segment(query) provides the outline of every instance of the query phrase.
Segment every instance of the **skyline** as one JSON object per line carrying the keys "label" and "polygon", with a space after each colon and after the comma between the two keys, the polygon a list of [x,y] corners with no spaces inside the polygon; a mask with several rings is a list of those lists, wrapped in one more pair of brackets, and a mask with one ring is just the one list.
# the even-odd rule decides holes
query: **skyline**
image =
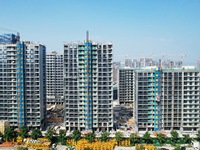
{"label": "skyline", "polygon": [[113,46],[114,61],[122,61],[127,55],[129,58],[150,57],[150,53],[157,54],[172,54],[181,55],[185,53],[186,57],[183,61],[185,65],[196,65],[196,59],[200,57],[200,33],[199,29],[200,23],[200,12],[199,8],[200,4],[199,0],[186,1],[188,0],[164,1],[155,0],[149,1],[146,0],[142,1],[132,0],[122,1],[92,1],[88,0],[82,1],[66,1],[62,0],[58,2],[52,0],[46,1],[48,0],[41,1],[37,0],[33,1],[13,0],[15,1],[2,1],[0,7],[3,13],[0,14],[1,19],[0,30],[0,34],[9,32],[1,30],[2,27],[20,32],[21,40],[28,40],[45,44],[47,48],[47,52],[52,51],[58,51],[59,53],[63,53],[64,42],[73,42],[85,40],[85,34],[88,29],[90,33],[90,37],[91,41],[108,42],[112,41],[114,48]]}

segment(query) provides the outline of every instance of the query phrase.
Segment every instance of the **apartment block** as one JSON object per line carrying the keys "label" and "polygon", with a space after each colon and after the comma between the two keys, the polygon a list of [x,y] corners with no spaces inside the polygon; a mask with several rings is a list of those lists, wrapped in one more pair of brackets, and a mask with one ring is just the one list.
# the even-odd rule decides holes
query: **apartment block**
{"label": "apartment block", "polygon": [[[157,67],[147,67],[145,68],[136,69],[132,68],[123,68],[119,69],[119,102],[122,104],[130,103],[132,100],[134,112],[133,115],[139,131],[147,131],[145,130],[153,131],[155,130],[155,126],[158,125],[159,119],[161,120],[159,129],[170,130],[179,130],[184,132],[188,132],[195,131],[200,128],[200,69],[192,67],[172,68],[163,68],[160,78],[161,77],[159,82],[160,86],[160,93],[158,96],[156,93],[158,89],[158,82],[156,73]],[[159,95],[160,101],[160,105],[157,101]],[[159,118],[159,114],[161,117]]]}
{"label": "apartment block", "polygon": [[85,130],[101,131],[105,130],[110,131],[113,127],[113,111],[112,107],[113,93],[113,84],[112,61],[113,57],[112,50],[113,46],[112,43],[98,43],[90,41],[87,35],[86,41],[79,43],[68,43],[64,44],[64,89],[65,121],[65,125],[67,130],[71,130],[78,129],[82,131]]}
{"label": "apartment block", "polygon": [[63,99],[64,101],[63,92],[63,55],[59,55],[56,51],[53,51],[46,55],[46,79],[47,97],[47,104],[50,105],[63,105]]}
{"label": "apartment block", "polygon": [[27,42],[19,42],[5,41],[0,44],[0,120],[9,120],[10,126],[17,127],[24,125],[26,125],[30,128],[35,127],[39,127],[39,128],[43,126],[43,120],[46,115],[46,78],[45,80],[46,74],[45,68],[46,60],[45,62],[46,49],[44,45],[35,43]]}

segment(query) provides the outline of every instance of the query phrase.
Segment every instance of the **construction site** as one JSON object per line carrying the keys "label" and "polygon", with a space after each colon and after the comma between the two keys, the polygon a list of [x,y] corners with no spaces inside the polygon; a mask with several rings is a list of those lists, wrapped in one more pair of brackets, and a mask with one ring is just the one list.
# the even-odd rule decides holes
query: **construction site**
{"label": "construction site", "polygon": [[60,128],[61,129],[65,129],[64,124],[64,107],[60,105],[48,105],[47,110],[47,117],[44,121],[46,125],[46,130],[50,128],[55,130],[57,134],[58,133],[59,133]]}

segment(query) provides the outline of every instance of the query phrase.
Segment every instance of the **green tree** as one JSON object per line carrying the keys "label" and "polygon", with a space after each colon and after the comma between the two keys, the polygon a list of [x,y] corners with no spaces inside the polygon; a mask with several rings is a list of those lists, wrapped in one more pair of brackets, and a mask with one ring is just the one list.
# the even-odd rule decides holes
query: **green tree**
{"label": "green tree", "polygon": [[70,145],[71,146],[67,146],[66,150],[75,150],[75,148]]}
{"label": "green tree", "polygon": [[17,135],[23,138],[23,139],[27,137],[28,130],[27,127],[23,126],[19,128],[21,129],[20,130]]}
{"label": "green tree", "polygon": [[66,130],[60,130],[59,133],[59,138],[58,136],[59,143],[60,141],[62,145],[66,145]]}
{"label": "green tree", "polygon": [[172,142],[172,144],[175,144],[177,141],[179,137],[178,132],[174,130],[170,132],[170,133],[172,137],[171,136]]}
{"label": "green tree", "polygon": [[72,134],[72,138],[76,143],[77,145],[77,141],[81,138],[81,132],[78,130],[74,130]]}
{"label": "green tree", "polygon": [[181,148],[179,144],[178,146],[176,146],[174,150],[181,150]]}
{"label": "green tree", "polygon": [[152,142],[152,140],[148,131],[146,132],[145,133],[142,138],[145,142],[147,144],[151,144]]}
{"label": "green tree", "polygon": [[144,146],[142,144],[140,145],[136,145],[135,148],[137,150],[145,150]]}
{"label": "green tree", "polygon": [[135,144],[139,143],[139,136],[136,134],[132,133],[130,136],[130,139],[131,145],[135,145]]}
{"label": "green tree", "polygon": [[92,148],[87,147],[85,148],[83,149],[85,150],[92,150]]}
{"label": "green tree", "polygon": [[157,133],[157,138],[160,144],[164,144],[166,141],[166,136],[163,134],[159,133],[158,135]]}
{"label": "green tree", "polygon": [[36,140],[37,138],[42,137],[42,134],[40,130],[36,128],[37,129],[33,129],[31,133],[31,138]]}
{"label": "green tree", "polygon": [[28,148],[22,147],[17,147],[17,150],[28,150]]}
{"label": "green tree", "polygon": [[200,143],[200,129],[196,135],[197,139],[196,137],[197,141],[199,141]]}
{"label": "green tree", "polygon": [[101,133],[101,137],[99,138],[101,142],[106,142],[109,137],[110,134],[106,131],[105,131]]}
{"label": "green tree", "polygon": [[46,133],[45,132],[45,136],[51,143],[53,139],[54,130],[52,129],[48,129]]}
{"label": "green tree", "polygon": [[88,140],[89,143],[92,143],[93,142],[95,138],[95,134],[93,133],[88,133],[85,135],[85,139]]}
{"label": "green tree", "polygon": [[123,137],[123,134],[120,132],[116,132],[115,135],[115,140],[117,141],[118,147],[121,140],[122,142]]}
{"label": "green tree", "polygon": [[0,137],[3,137],[3,135],[0,131]]}
{"label": "green tree", "polygon": [[14,137],[15,139],[15,133],[13,128],[6,128],[4,132],[4,136],[5,140],[10,142],[10,140],[11,142]]}
{"label": "green tree", "polygon": [[28,148],[24,147],[17,147],[17,150],[28,150]]}
{"label": "green tree", "polygon": [[183,136],[185,137],[183,139],[185,144],[190,144],[192,140],[189,135],[190,134],[184,134]]}

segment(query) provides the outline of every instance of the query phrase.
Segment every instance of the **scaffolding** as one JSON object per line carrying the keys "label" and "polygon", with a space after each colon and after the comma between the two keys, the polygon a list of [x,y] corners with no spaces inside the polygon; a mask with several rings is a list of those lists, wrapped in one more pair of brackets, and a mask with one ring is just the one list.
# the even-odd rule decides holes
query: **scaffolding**
{"label": "scaffolding", "polygon": [[25,47],[24,43],[22,43],[18,42],[17,45],[17,56],[16,63],[17,61],[16,65],[17,65],[16,69],[16,73],[17,95],[18,111],[18,125],[19,127],[25,125],[24,103],[25,103],[24,100],[25,95],[23,94],[25,93],[24,90],[24,74],[25,76],[24,69],[24,51]]}
{"label": "scaffolding", "polygon": [[85,130],[92,130],[93,124],[93,109],[92,92],[92,44],[93,43],[89,42],[88,33],[87,31],[87,35],[86,42],[84,44],[84,87],[85,91],[84,96],[84,116],[85,126]]}
{"label": "scaffolding", "polygon": [[156,68],[154,72],[154,83],[155,81],[154,90],[154,130],[155,132],[161,130],[162,128],[162,110],[161,95],[161,85],[162,81],[161,83],[162,75],[162,69],[159,64],[159,67]]}
{"label": "scaffolding", "polygon": [[17,36],[14,34],[2,34],[4,35],[0,35],[0,43],[3,44],[16,44],[17,42]]}

